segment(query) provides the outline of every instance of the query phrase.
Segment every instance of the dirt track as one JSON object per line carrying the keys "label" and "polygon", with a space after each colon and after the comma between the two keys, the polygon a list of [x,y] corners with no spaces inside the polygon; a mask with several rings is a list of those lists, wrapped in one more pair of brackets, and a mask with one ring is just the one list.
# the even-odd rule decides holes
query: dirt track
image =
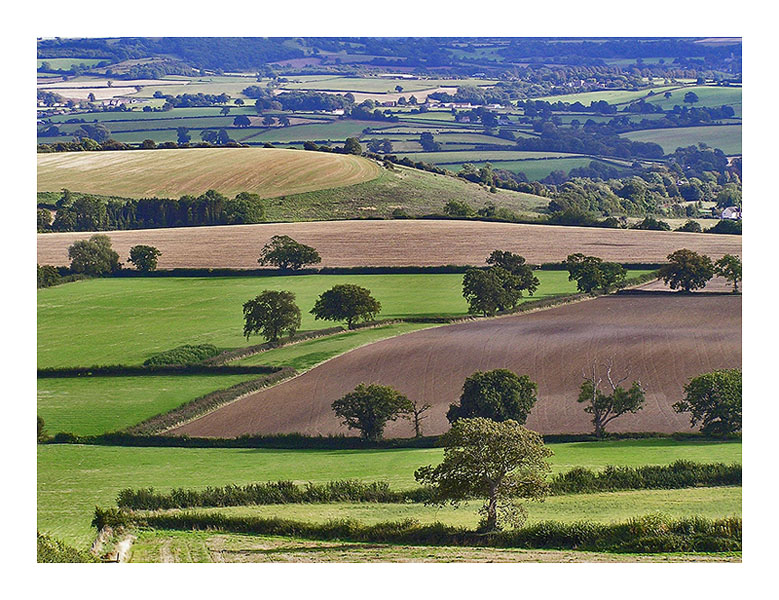
{"label": "dirt track", "polygon": [[[114,247],[125,261],[133,244],[150,244],[161,250],[159,268],[191,267],[210,268],[256,268],[260,249],[274,235],[286,234],[317,249],[322,257],[322,266],[383,266],[465,264],[483,264],[486,257],[496,248],[517,252],[533,263],[564,260],[568,254],[579,252],[621,262],[664,262],[668,254],[680,248],[686,248],[718,258],[727,253],[741,255],[741,236],[668,232],[453,221],[398,220],[394,221],[340,221],[185,228],[108,232]],[[38,264],[68,265],[67,249],[74,241],[89,238],[92,233],[38,234]]]}
{"label": "dirt track", "polygon": [[[478,321],[419,331],[359,348],[325,363],[288,382],[247,397],[173,431],[180,435],[229,437],[252,433],[267,434],[297,432],[308,434],[347,433],[331,412],[330,403],[364,381],[391,385],[412,398],[434,405],[424,423],[425,434],[440,434],[449,427],[444,415],[450,403],[458,399],[464,379],[475,371],[502,368],[529,375],[538,385],[539,400],[526,425],[545,434],[591,432],[589,417],[575,400],[582,380],[581,372],[596,358],[602,361],[613,357],[617,371],[630,365],[632,378],[639,379],[647,391],[645,408],[635,415],[627,415],[611,424],[610,431],[649,431],[670,432],[690,430],[688,418],[673,412],[670,405],[682,398],[682,388],[690,377],[715,369],[741,367],[741,296],[702,294],[687,296],[668,294],[610,296],[525,315]],[[389,424],[387,436],[410,436],[413,430],[408,420]]]}

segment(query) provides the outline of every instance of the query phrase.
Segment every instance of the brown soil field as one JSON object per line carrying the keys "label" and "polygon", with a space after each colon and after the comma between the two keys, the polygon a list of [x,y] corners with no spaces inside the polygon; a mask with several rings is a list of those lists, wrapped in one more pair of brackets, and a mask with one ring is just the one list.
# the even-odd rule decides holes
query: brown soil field
{"label": "brown soil field", "polygon": [[[198,268],[258,268],[257,259],[264,244],[274,235],[288,235],[300,242],[315,247],[322,257],[322,266],[343,267],[466,264],[481,265],[495,248],[520,253],[531,263],[562,261],[568,254],[579,252],[618,262],[664,262],[668,254],[680,248],[686,248],[707,254],[715,259],[727,253],[741,256],[741,236],[670,232],[456,221],[399,220],[373,221],[365,220],[285,223],[104,232],[111,237],[114,248],[125,260],[131,247],[137,244],[150,244],[160,249],[159,268],[193,267]],[[65,265],[69,263],[67,249],[74,241],[91,237],[92,232],[38,234],[37,257],[39,264]]]}
{"label": "brown soil field", "polygon": [[166,197],[177,198],[186,194],[199,195],[212,188],[230,197],[242,192],[251,192],[267,198],[351,185],[371,180],[379,176],[381,169],[374,161],[355,156],[284,149],[244,148],[190,149],[152,150],[37,154],[37,191],[58,191],[65,188],[80,192],[130,198]]}
{"label": "brown soil field", "polygon": [[[712,369],[741,367],[741,295],[703,293],[682,295],[668,292],[604,297],[528,314],[467,322],[410,333],[359,348],[324,363],[298,377],[235,402],[171,431],[192,436],[232,437],[247,434],[270,434],[298,432],[311,435],[349,433],[337,420],[329,405],[362,382],[390,385],[414,400],[433,405],[423,426],[426,434],[441,434],[449,428],[445,415],[450,403],[458,400],[464,380],[475,371],[505,368],[528,376],[538,384],[538,401],[528,419],[527,427],[545,434],[591,432],[590,418],[576,401],[583,371],[595,361],[613,360],[616,375],[630,371],[630,380],[638,379],[646,390],[646,404],[640,412],[623,416],[609,424],[610,432],[673,432],[690,430],[689,417],[673,412],[671,405],[682,398],[684,384],[692,377]],[[384,433],[390,437],[408,437],[414,433],[409,420],[390,423]]]}

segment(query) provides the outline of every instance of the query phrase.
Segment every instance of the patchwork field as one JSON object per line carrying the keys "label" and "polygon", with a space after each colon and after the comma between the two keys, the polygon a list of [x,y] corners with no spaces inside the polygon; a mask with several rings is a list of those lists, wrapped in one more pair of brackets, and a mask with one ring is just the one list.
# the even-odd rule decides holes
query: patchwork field
{"label": "patchwork field", "polygon": [[[614,361],[615,373],[629,371],[631,380],[639,380],[647,392],[644,410],[611,423],[610,430],[621,432],[657,431],[662,432],[690,431],[689,416],[675,413],[670,406],[683,397],[683,385],[693,376],[719,368],[741,367],[741,297],[700,293],[689,297],[669,293],[654,295],[610,296],[528,314],[459,324],[425,330],[381,342],[344,354],[291,380],[244,398],[171,431],[177,435],[231,437],[246,434],[303,433],[311,435],[350,434],[331,411],[331,403],[363,382],[393,386],[413,400],[433,405],[424,426],[426,434],[440,434],[447,430],[446,410],[460,395],[463,381],[475,371],[505,368],[528,376],[538,384],[538,401],[527,421],[527,427],[544,434],[592,432],[590,418],[576,401],[583,371],[591,368],[593,361]],[[405,421],[388,424],[386,435],[391,437],[413,436],[413,427]]]}
{"label": "patchwork field", "polygon": [[256,193],[266,198],[358,183],[378,177],[381,168],[374,162],[354,156],[277,149],[222,148],[216,149],[159,150],[116,152],[38,154],[38,191],[58,191],[64,188],[83,192],[134,198],[157,196],[177,198],[185,194],[199,195],[212,188],[230,196],[244,191]]}
{"label": "patchwork field", "polygon": [[[274,235],[288,235],[300,242],[315,247],[322,257],[322,266],[384,266],[465,264],[482,265],[492,251],[498,248],[518,253],[534,264],[564,260],[571,253],[580,252],[619,262],[664,262],[668,254],[680,248],[686,248],[717,258],[727,253],[741,255],[741,236],[517,224],[468,221],[390,220],[384,221],[339,221],[225,226],[106,232],[123,261],[134,244],[151,244],[162,252],[159,268],[191,267],[214,268],[256,268],[260,249]],[[38,234],[37,259],[38,264],[65,265],[69,263],[67,249],[74,241],[89,238],[89,233]]]}
{"label": "patchwork field", "polygon": [[[442,456],[441,449],[421,449],[332,451],[221,449],[142,448],[65,445],[38,446],[38,528],[79,547],[89,547],[96,533],[90,525],[95,506],[115,505],[116,496],[121,489],[151,487],[161,490],[169,490],[177,487],[201,489],[210,486],[281,480],[324,482],[336,479],[359,479],[365,481],[387,481],[395,488],[406,489],[416,486],[412,473],[417,467],[438,462]],[[741,442],[680,442],[664,439],[612,441],[593,443],[554,444],[553,472],[561,472],[577,466],[598,469],[610,464],[616,465],[669,464],[681,458],[701,462],[741,462]],[[662,511],[662,503],[658,502],[656,510]]]}
{"label": "patchwork field", "polygon": [[742,125],[728,125],[726,126],[712,126],[649,130],[639,131],[623,134],[623,137],[639,142],[653,142],[662,146],[665,153],[673,153],[677,147],[685,147],[702,142],[713,148],[721,149],[726,155],[741,154],[742,150]]}
{"label": "patchwork field", "polygon": [[[301,331],[335,326],[333,322],[315,320],[309,312],[320,294],[336,284],[351,283],[368,288],[382,304],[381,318],[440,315],[455,316],[467,314],[467,304],[462,296],[462,274],[412,275],[321,275],[242,277],[94,279],[38,290],[38,368],[57,366],[88,366],[96,364],[140,364],[151,354],[185,344],[211,343],[221,348],[241,347],[262,342],[255,337],[248,344],[242,334],[243,325],[242,304],[266,289],[294,291],[302,315]],[[541,284],[533,299],[575,291],[575,283],[568,281],[566,271],[542,271],[537,274]],[[299,352],[291,347],[283,352]]]}

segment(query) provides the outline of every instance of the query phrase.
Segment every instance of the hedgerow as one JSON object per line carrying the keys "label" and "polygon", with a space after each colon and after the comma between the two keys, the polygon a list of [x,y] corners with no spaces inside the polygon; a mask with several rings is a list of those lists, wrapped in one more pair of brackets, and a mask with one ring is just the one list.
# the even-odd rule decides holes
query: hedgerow
{"label": "hedgerow", "polygon": [[179,365],[187,365],[200,363],[219,354],[220,350],[215,346],[211,344],[207,344],[191,345],[187,344],[151,356],[144,361],[144,366]]}
{"label": "hedgerow", "polygon": [[240,375],[273,374],[290,367],[285,367],[258,365],[250,365],[220,366],[197,364],[182,365],[96,365],[88,367],[54,367],[37,370],[37,378],[62,378],[104,376],[149,376],[172,375]]}
{"label": "hedgerow", "polygon": [[742,549],[742,518],[734,517],[714,520],[700,517],[677,519],[656,515],[631,519],[623,523],[605,524],[584,521],[569,523],[546,521],[513,530],[485,533],[438,523],[423,525],[412,519],[368,525],[350,519],[330,520],[324,523],[312,523],[276,518],[266,518],[185,511],[141,515],[116,509],[104,510],[97,508],[93,524],[137,526],[174,530],[201,530],[304,538],[308,539],[400,544],[552,549],[619,552],[734,552]]}
{"label": "hedgerow", "polygon": [[37,563],[93,563],[100,562],[95,556],[88,552],[71,547],[47,534],[37,531]]}

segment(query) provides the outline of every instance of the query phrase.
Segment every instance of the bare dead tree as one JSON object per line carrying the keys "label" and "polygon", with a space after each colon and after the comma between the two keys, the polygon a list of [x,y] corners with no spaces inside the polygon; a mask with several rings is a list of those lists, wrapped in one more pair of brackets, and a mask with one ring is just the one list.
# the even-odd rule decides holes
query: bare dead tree
{"label": "bare dead tree", "polygon": [[[624,377],[616,378],[614,374],[614,362],[613,358],[599,365],[597,361],[593,362],[589,371],[583,369],[582,374],[584,381],[581,386],[577,402],[585,404],[585,412],[592,415],[595,437],[602,438],[605,434],[606,425],[615,419],[629,412],[635,413],[642,409],[645,398],[645,392],[639,380],[633,381],[629,389],[622,388],[622,384],[630,378],[630,366],[626,367]],[[599,374],[604,369],[606,384]],[[609,389],[605,392],[600,389],[602,384]]]}
{"label": "bare dead tree", "polygon": [[415,438],[418,438],[422,436],[422,429],[421,422],[428,417],[423,414],[431,408],[431,404],[420,404],[418,400],[413,400],[411,403],[411,408],[407,414],[407,418],[412,421],[415,431]]}

